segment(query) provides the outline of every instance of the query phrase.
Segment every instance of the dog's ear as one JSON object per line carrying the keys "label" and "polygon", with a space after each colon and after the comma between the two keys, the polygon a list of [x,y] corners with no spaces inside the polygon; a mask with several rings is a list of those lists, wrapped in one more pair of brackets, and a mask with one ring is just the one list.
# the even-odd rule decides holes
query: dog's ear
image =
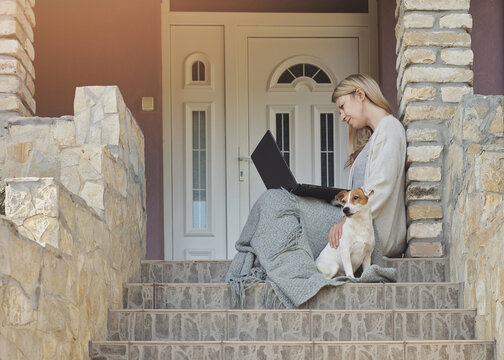
{"label": "dog's ear", "polygon": [[363,188],[362,188],[364,193],[366,197],[370,197],[373,193],[374,195],[374,191],[373,189]]}
{"label": "dog's ear", "polygon": [[341,190],[339,193],[338,192],[334,198],[334,200],[341,204],[343,204],[343,198],[344,200],[347,193],[347,191],[345,190]]}

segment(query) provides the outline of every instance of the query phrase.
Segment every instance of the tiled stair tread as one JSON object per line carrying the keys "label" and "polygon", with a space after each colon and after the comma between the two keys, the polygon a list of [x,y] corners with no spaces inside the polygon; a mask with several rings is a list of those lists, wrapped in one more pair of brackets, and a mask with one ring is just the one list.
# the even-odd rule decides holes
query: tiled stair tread
{"label": "tiled stair tread", "polygon": [[[462,291],[461,284],[453,282],[437,283],[387,283],[347,284],[337,287],[325,287],[314,297],[305,304],[307,308],[314,309],[427,309],[459,308],[463,305],[461,297]],[[195,284],[150,284],[133,283],[124,285],[123,298],[124,308],[163,309],[190,309],[194,308],[217,309],[227,309],[231,307],[229,285],[225,283]],[[262,308],[262,288],[265,284],[256,284],[247,290],[244,307],[248,309]]]}
{"label": "tiled stair tread", "polygon": [[182,357],[192,359],[225,360],[256,360],[259,354],[266,357],[284,360],[325,360],[334,359],[337,353],[343,358],[365,358],[399,360],[440,360],[449,358],[471,360],[494,360],[494,341],[465,340],[461,341],[452,340],[450,341],[400,341],[338,342],[271,342],[245,341],[241,342],[231,341],[199,342],[147,342],[141,341],[125,342],[107,342],[97,341],[91,343],[91,360],[123,360],[144,359],[157,360]]}
{"label": "tiled stair tread", "polygon": [[261,341],[328,341],[363,341],[378,340],[382,341],[403,340],[446,340],[455,339],[459,340],[474,339],[474,328],[475,310],[458,309],[442,310],[382,310],[378,311],[352,310],[206,310],[110,310],[108,321],[108,340],[191,341],[244,341],[248,340]]}
{"label": "tiled stair tread", "polygon": [[[183,260],[142,260],[141,282],[199,283],[206,282],[223,282],[231,260],[203,260],[199,261]],[[448,266],[448,258],[384,258],[385,266],[394,267],[398,269],[398,282],[442,282],[449,279]]]}

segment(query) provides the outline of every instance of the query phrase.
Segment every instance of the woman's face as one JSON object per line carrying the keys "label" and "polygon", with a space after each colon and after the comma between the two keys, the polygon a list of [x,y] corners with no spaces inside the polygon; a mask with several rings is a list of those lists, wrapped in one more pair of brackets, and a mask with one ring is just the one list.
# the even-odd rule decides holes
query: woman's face
{"label": "woman's face", "polygon": [[344,95],[337,98],[336,103],[338,110],[340,114],[340,120],[347,123],[350,126],[355,129],[360,129],[366,126],[365,122],[363,118],[363,109],[362,102],[358,93],[354,93],[352,94]]}

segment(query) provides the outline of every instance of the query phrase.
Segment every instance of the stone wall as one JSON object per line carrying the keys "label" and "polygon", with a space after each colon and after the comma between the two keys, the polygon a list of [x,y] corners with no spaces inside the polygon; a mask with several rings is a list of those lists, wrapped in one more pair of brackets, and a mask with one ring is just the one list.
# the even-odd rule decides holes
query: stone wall
{"label": "stone wall", "polygon": [[478,339],[497,339],[497,359],[504,359],[504,264],[503,260],[504,256],[504,120],[503,116],[504,96],[478,96],[465,96],[449,124],[449,135],[451,139],[448,149],[444,167],[445,189],[444,196],[446,200],[445,212],[451,272],[451,281],[464,282],[464,304],[466,308],[477,308],[476,333]]}
{"label": "stone wall", "polygon": [[[33,63],[35,56],[33,43],[34,39],[35,16],[33,9],[36,0],[0,0],[0,122],[14,115],[29,116],[35,114],[35,102],[34,98],[35,90],[35,71]],[[0,136],[3,132],[3,126],[0,126]]]}
{"label": "stone wall", "polygon": [[446,141],[446,122],[453,117],[457,104],[465,94],[472,94],[472,83],[473,79],[471,42],[470,31],[473,23],[469,12],[469,0],[398,0],[396,10],[397,24],[396,28],[397,46],[396,51],[397,55],[399,116],[407,129],[407,198],[408,242],[407,256],[416,257],[440,257],[444,255],[443,238],[443,212],[441,195],[443,191],[442,184],[442,166]]}
{"label": "stone wall", "polygon": [[105,338],[107,310],[122,306],[122,282],[136,281],[140,273],[140,262],[145,256],[146,234],[144,147],[143,136],[134,118],[126,107],[117,87],[87,87],[77,89],[75,101],[75,117],[49,118],[13,118],[8,120],[7,132],[3,138],[3,146],[7,154],[2,174],[6,184],[6,218],[0,220],[0,359],[88,359],[88,340]]}

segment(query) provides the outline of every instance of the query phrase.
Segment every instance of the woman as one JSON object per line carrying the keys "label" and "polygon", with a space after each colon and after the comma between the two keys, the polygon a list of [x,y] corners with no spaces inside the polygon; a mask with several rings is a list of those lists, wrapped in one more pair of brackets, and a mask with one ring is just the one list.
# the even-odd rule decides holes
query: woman
{"label": "woman", "polygon": [[[344,221],[341,210],[321,200],[295,196],[284,190],[267,190],[254,204],[236,247],[238,253],[231,264],[226,279],[230,282],[234,304],[243,307],[245,300],[245,290],[257,282],[266,282],[271,293],[265,293],[265,306],[294,308],[303,304],[315,295],[324,286],[341,284],[348,281],[363,282],[394,281],[395,272],[391,269],[384,269],[373,265],[358,279],[339,278],[327,280],[317,271],[314,260],[329,241],[332,247],[338,247]],[[406,227],[404,200],[406,140],[403,126],[392,114],[391,108],[374,80],[366,75],[356,74],[348,77],[337,86],[333,94],[341,119],[349,125],[349,158],[346,165],[350,166],[349,189],[364,186],[374,190],[374,195],[369,199],[377,237],[372,263],[380,265],[382,254],[389,256],[399,256],[404,251]]]}
{"label": "woman", "polygon": [[[383,254],[390,257],[400,256],[405,249],[406,226],[405,207],[404,202],[406,141],[404,127],[392,114],[392,109],[374,80],[366,75],[356,74],[348,77],[337,86],[333,94],[333,100],[336,104],[342,121],[349,125],[349,150],[350,156],[345,166],[353,165],[350,171],[348,188],[352,189],[363,186],[374,190],[374,194],[370,201],[372,212],[373,222],[377,229],[379,238],[383,248]],[[338,247],[344,218],[332,227],[329,236],[329,241],[332,247]]]}

